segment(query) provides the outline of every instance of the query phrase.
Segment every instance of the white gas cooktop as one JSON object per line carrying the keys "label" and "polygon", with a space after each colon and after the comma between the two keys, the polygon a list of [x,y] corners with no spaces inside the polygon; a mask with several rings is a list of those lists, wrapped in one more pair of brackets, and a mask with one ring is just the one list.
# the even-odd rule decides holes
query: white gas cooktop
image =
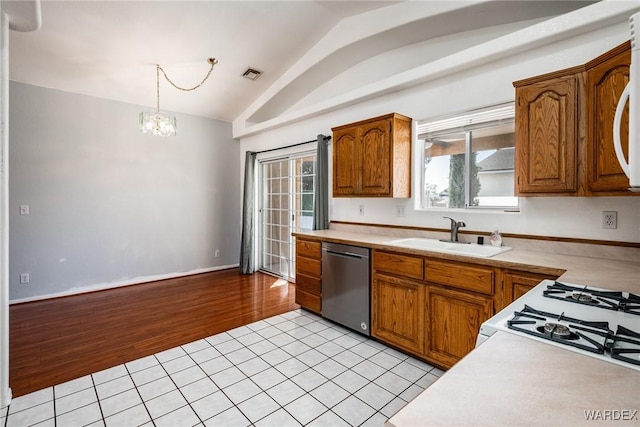
{"label": "white gas cooktop", "polygon": [[605,289],[549,280],[545,280],[481,325],[478,345],[498,330],[516,334],[563,348],[605,361],[640,371],[640,299],[637,295]]}

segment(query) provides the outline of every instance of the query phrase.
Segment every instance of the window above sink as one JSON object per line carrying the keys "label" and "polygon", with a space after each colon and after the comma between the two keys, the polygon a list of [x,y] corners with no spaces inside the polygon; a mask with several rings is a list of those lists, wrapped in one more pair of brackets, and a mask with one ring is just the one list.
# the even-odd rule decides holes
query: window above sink
{"label": "window above sink", "polygon": [[514,102],[459,114],[441,119],[418,122],[416,127],[418,138],[418,149],[422,159],[420,170],[420,205],[422,209],[444,208],[449,209],[464,209],[499,208],[518,209],[518,199],[514,194],[514,182],[515,122]]}

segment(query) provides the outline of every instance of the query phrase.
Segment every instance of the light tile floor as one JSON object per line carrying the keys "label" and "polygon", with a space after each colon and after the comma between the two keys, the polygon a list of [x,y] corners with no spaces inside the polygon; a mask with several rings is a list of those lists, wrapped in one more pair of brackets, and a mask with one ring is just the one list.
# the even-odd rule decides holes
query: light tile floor
{"label": "light tile floor", "polygon": [[13,399],[9,407],[0,409],[0,427],[47,426],[232,426],[382,426],[388,418],[437,379],[443,372],[427,364],[303,310],[294,310],[204,339]]}

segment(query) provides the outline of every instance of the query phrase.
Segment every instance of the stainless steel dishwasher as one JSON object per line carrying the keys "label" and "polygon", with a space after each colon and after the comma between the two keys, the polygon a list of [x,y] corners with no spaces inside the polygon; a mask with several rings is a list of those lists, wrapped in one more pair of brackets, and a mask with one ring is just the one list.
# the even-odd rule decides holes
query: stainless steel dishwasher
{"label": "stainless steel dishwasher", "polygon": [[322,315],[327,318],[356,331],[366,335],[370,335],[369,327],[370,323],[370,250],[366,248],[334,243],[322,242]]}

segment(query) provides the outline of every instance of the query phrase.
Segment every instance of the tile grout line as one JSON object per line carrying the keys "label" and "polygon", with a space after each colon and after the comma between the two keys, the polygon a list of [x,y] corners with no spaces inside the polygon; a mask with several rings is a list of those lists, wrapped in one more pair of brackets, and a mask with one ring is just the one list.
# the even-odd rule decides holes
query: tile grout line
{"label": "tile grout line", "polygon": [[[262,392],[258,394],[264,393],[265,394],[278,405],[278,408],[271,412],[265,415],[254,422],[250,421],[248,417],[238,406],[239,405],[234,403],[236,402],[233,402],[238,411],[240,411],[250,422],[253,427],[256,423],[269,416],[281,409],[282,409],[290,415],[297,421],[297,419],[291,414],[278,402],[269,395],[266,390],[263,390],[255,381],[251,379],[251,377],[245,374],[246,378],[250,380],[261,391]],[[285,375],[283,373],[279,371],[273,366],[268,362],[263,359],[258,355],[234,337],[234,339],[242,344],[244,348],[245,348],[250,351],[258,358],[262,360],[269,365],[270,368],[274,368],[275,369],[283,375]],[[242,403],[258,395],[254,395],[246,399],[239,403]],[[239,370],[244,374],[244,372],[238,368],[236,364],[230,361],[233,365],[235,367]],[[286,353],[288,354],[292,357],[290,358],[295,358],[295,356],[290,355],[291,354],[285,351],[287,350],[282,350]],[[277,384],[280,384],[287,380],[291,380],[287,376],[286,379]],[[264,337],[262,338],[268,341],[269,341],[269,339]],[[276,325],[271,325],[278,329]],[[275,385],[271,387],[271,388],[275,387]],[[264,370],[269,369],[268,367]],[[276,348],[281,348],[277,346]],[[263,370],[264,371],[259,371],[261,372],[265,371]],[[289,360],[291,359],[286,359]],[[285,361],[281,362],[282,363]]]}
{"label": "tile grout line", "polygon": [[[302,389],[298,384],[291,380],[291,378],[299,374],[297,374],[290,377],[286,376],[286,379],[277,384],[271,386],[269,389],[271,389],[280,384],[288,380],[291,381],[298,387],[299,387],[306,392],[303,395],[298,397],[285,405],[281,405],[280,403],[276,401],[279,408],[264,416],[256,421],[256,423],[262,420],[276,412],[281,409],[299,423],[304,426],[305,425],[288,410],[285,407],[305,396],[309,395],[327,409],[327,410],[323,412],[313,419],[308,422],[311,422],[318,418],[330,410],[327,406],[311,395],[311,391],[312,391],[320,387],[320,385],[308,391],[306,389]],[[285,323],[280,321],[278,324],[271,325],[274,327],[281,331],[281,332],[294,339],[295,341],[291,342],[301,342],[306,345],[306,343],[302,342],[300,338],[295,337],[288,333],[291,329],[288,331],[284,331],[276,326],[280,323]],[[294,359],[298,359],[297,356],[305,353],[314,348],[309,345],[310,349],[298,354],[298,355],[294,355],[290,353],[278,346],[275,348],[279,348],[290,356],[289,360]],[[316,372],[313,367],[308,365],[301,360],[298,361],[304,364],[307,368],[307,370],[310,369]],[[275,401],[267,392],[267,390],[262,390],[259,385],[256,384],[262,391],[264,393],[270,398]],[[279,371],[276,367],[270,364],[269,362],[265,361],[272,368],[284,375],[283,373]],[[305,328],[307,330],[312,334],[317,335],[317,333]],[[300,327],[304,328],[304,325],[300,325],[296,324],[299,328]],[[271,342],[268,338],[263,338],[267,340]],[[256,425],[253,422],[252,425]],[[279,363],[284,363],[284,361]],[[260,355],[257,356],[260,358]],[[308,324],[313,322],[309,322]],[[321,375],[323,374],[317,373]]]}
{"label": "tile grout line", "polygon": [[[305,395],[309,395],[314,399],[324,406],[327,410],[323,412],[308,422],[312,422],[328,412],[331,412],[341,419],[349,424],[349,422],[336,413],[330,408],[322,402],[315,398],[311,393],[314,389],[315,390],[328,382],[329,382],[344,390],[344,389],[334,382],[332,378],[328,378],[320,372],[314,369],[314,367],[308,365],[302,361],[300,361],[304,364],[310,369],[325,378],[328,381],[308,391],[305,390]],[[379,351],[374,354],[368,358],[364,359],[360,362],[352,367],[348,367],[333,358],[338,354],[340,354],[345,351],[350,351],[350,348],[346,348],[334,342],[336,340],[344,336],[348,335],[350,331],[346,333],[341,333],[341,335],[335,338],[331,339],[326,339],[326,342],[331,342],[343,349],[343,352],[337,353],[332,356],[328,356],[324,353],[320,352],[325,356],[327,356],[327,360],[331,360],[337,363],[346,368],[346,370],[352,370],[352,368],[378,354],[385,351],[381,349],[375,349]],[[372,383],[374,384],[375,379],[370,381],[367,377],[362,377],[368,380],[366,384],[356,390],[352,393],[345,389],[345,391],[349,394],[343,399],[331,407],[335,407],[341,403],[345,401],[352,396],[362,402],[355,394],[356,393],[368,385]],[[367,421],[378,413],[380,413],[380,410],[373,407],[364,401],[363,403],[373,410],[374,412],[371,416],[366,418],[363,423]],[[407,388],[402,390],[399,394],[392,394],[394,397],[389,403],[395,399],[400,397],[400,393],[401,394],[413,385],[416,382],[411,382]],[[378,378],[388,372],[391,372],[391,369],[388,369],[383,366],[381,366],[374,361],[369,361],[375,364],[385,370],[385,372],[377,377]],[[283,406],[282,408],[297,421],[300,422],[298,419],[287,411]],[[305,328],[306,329],[313,333],[312,334],[323,337],[317,333],[323,331],[314,332],[309,329]],[[405,360],[398,360],[400,361],[393,367],[397,366]],[[299,399],[303,397],[304,395],[299,397],[290,403],[294,402]],[[295,337],[291,336],[295,339],[302,342],[300,338]],[[325,330],[331,328],[336,329],[330,326],[322,330]],[[388,392],[392,393],[391,391],[387,390],[383,387],[379,386]],[[399,375],[398,376],[406,381],[407,379]],[[297,359],[297,355],[291,355],[292,357]],[[305,325],[297,325],[304,328]],[[297,354],[299,355],[303,354],[307,351]],[[360,341],[360,343],[364,343],[366,341]],[[421,379],[424,375],[420,376]],[[286,333],[289,331],[283,331]],[[426,374],[429,372],[425,372],[425,376]],[[391,355],[389,356],[396,357]],[[417,367],[415,368],[422,369]],[[312,322],[306,323],[308,324]],[[277,323],[275,326],[277,327]],[[336,331],[341,332],[337,330],[337,328]],[[372,346],[372,348],[376,348]]]}
{"label": "tile grout line", "polygon": [[[209,378],[219,390],[219,391],[223,393],[223,394],[229,401],[233,403],[233,406],[237,408],[243,415],[248,421],[248,417],[243,413],[242,412],[232,400],[227,395],[222,388],[218,386],[218,385],[208,373],[201,368],[199,363],[194,359],[191,357],[191,353],[189,353],[185,351],[190,358],[194,361],[200,370],[205,374],[206,378]],[[191,405],[191,401],[190,403],[187,398],[183,395],[187,401],[189,406],[194,412],[200,421],[200,423],[204,424],[204,422],[213,418],[230,409],[231,408],[228,408],[208,418],[204,420],[202,420],[200,416]],[[205,339],[204,339],[210,346],[220,353],[221,356],[223,357],[232,364],[232,367],[234,367],[242,372],[239,368],[238,369],[235,363],[234,363],[226,357],[226,355],[220,352],[212,345]],[[234,383],[228,385],[227,387],[229,387],[235,384],[243,380],[241,380]],[[212,394],[205,396],[204,396],[197,400],[196,401],[200,400],[206,397],[211,395]],[[242,343],[238,341],[244,348],[246,348]],[[232,337],[232,339],[236,340],[235,337]],[[228,331],[226,331],[222,333],[228,333]],[[223,369],[225,370],[220,371],[218,372],[222,372],[227,369]],[[256,353],[251,352],[254,354]],[[231,368],[226,368],[229,369]],[[213,394],[216,392],[212,393]]]}
{"label": "tile grout line", "polygon": [[[250,423],[250,426],[254,424],[247,416],[229,396],[225,393],[224,389],[217,384],[213,378],[205,372],[208,378],[210,378],[212,382],[216,385],[223,394],[233,405],[232,407],[236,408]],[[237,369],[244,374],[236,365],[233,361],[229,360],[224,353],[220,352],[216,347],[212,345],[213,348],[221,354],[221,356],[225,358],[232,366],[221,371],[215,373],[219,373],[229,369],[232,367]],[[227,334],[232,338],[229,340],[225,341],[221,344],[232,340],[236,341],[245,348],[252,352],[252,354],[257,354],[246,347],[245,347],[243,343],[237,340],[233,335],[229,334],[229,331],[223,332]],[[228,408],[206,419],[209,420],[227,411],[232,408]],[[240,380],[226,386],[225,388],[230,387],[244,380]],[[252,381],[261,391],[263,390],[260,387]],[[237,349],[232,351],[227,354],[234,352],[241,349]],[[241,403],[253,397],[253,396],[244,400]],[[245,375],[248,380],[250,378]],[[243,325],[242,327],[247,325]],[[238,328],[233,328],[236,329]]]}
{"label": "tile grout line", "polygon": [[[53,408],[53,413],[54,427],[58,426],[57,425],[57,414],[56,401],[56,397],[55,386],[50,387],[52,388]],[[96,397],[97,399],[97,394]]]}
{"label": "tile grout line", "polygon": [[[175,382],[171,376],[171,375],[167,373],[169,377],[176,386],[187,403],[189,407],[194,413],[200,422],[200,424],[204,424],[205,420],[202,419],[189,400],[184,394],[181,389]],[[209,378],[214,384],[217,388],[221,390],[214,381],[210,377],[204,369],[202,369],[199,363],[192,357],[192,353],[187,352],[181,345],[180,347],[195,364],[205,375],[205,378]],[[184,387],[201,380],[197,380],[182,386]],[[210,347],[216,349],[212,346],[204,339],[203,339]],[[209,395],[201,397],[202,399],[215,393],[215,392]],[[197,399],[197,401],[201,399]],[[190,368],[185,368],[188,369]],[[165,371],[166,373],[166,368]],[[181,371],[176,371],[179,372]]]}
{"label": "tile grout line", "polygon": [[[348,424],[351,424],[339,415],[335,413],[332,409],[322,402],[320,401],[311,394],[311,392],[317,389],[328,382],[330,382],[340,388],[344,390],[341,386],[335,383],[332,378],[329,378],[324,375],[316,370],[315,370],[313,366],[307,365],[304,361],[300,360],[299,361],[307,366],[307,370],[309,369],[325,378],[327,381],[321,384],[308,391],[305,388],[305,394],[286,404],[288,405],[298,400],[307,395],[311,395],[311,398],[319,402],[322,406],[326,408],[326,410],[319,414],[308,422],[310,423],[314,421],[322,416],[328,412],[335,414],[336,416],[344,421]],[[326,340],[322,345],[326,343],[335,341],[337,339],[347,335],[349,333],[341,333],[341,335],[335,338],[331,339],[327,339],[320,335],[319,336],[319,332],[332,328],[339,332],[341,332],[331,326],[316,332],[304,327],[307,325],[314,322],[319,322],[313,319],[313,322],[309,322],[304,325],[297,324],[297,326],[304,328],[312,333],[306,336],[307,337],[312,335],[316,335]],[[338,344],[334,343],[336,345],[342,348],[343,350],[342,352],[334,354],[333,356],[328,356],[327,354],[320,352],[322,355],[328,357],[324,360],[331,360],[337,363],[346,368],[347,371],[352,369],[333,359],[334,356],[341,353],[345,351],[349,351],[349,349],[342,346]],[[350,397],[353,396],[358,399],[355,395],[347,390],[344,391],[349,394],[343,399],[331,407],[334,407],[338,405],[343,402]],[[282,350],[291,356],[291,358],[298,360],[298,356],[303,354],[312,349],[315,349],[309,345],[310,349],[296,355],[293,355],[285,350]],[[297,341],[301,342],[306,345],[308,345],[301,340],[306,337],[300,338],[295,337],[288,333],[290,331],[294,329],[290,329],[289,331],[282,331],[290,336]],[[297,421],[302,424],[303,423],[299,420],[292,414],[283,406],[280,407],[293,418]],[[372,407],[365,402],[362,402],[374,410],[373,416],[379,411],[375,408]],[[356,392],[363,388],[367,385],[374,381],[368,380],[367,384],[363,385],[363,387],[359,388]],[[383,350],[379,350],[376,354],[377,354]],[[269,414],[264,417],[260,419],[262,419],[271,414]],[[273,325],[277,328],[277,324]],[[363,359],[364,361],[369,359]],[[284,323],[283,321],[279,323]],[[290,380],[292,378],[287,378]],[[370,418],[370,417],[366,419],[368,420]],[[382,367],[380,368],[387,369]],[[295,382],[293,383],[298,385]],[[295,323],[297,322],[292,322]],[[374,363],[376,362],[371,362]]]}
{"label": "tile grout line", "polygon": [[[155,423],[147,406],[139,390],[137,385],[134,380],[132,375],[129,369],[130,368],[126,366],[126,363],[122,365],[124,365],[125,369],[130,377],[136,391],[150,419],[152,424],[155,426]],[[111,416],[112,416],[125,411],[132,408],[128,408],[124,410],[110,415]],[[104,422],[105,426],[106,427],[106,418],[103,417]],[[154,356],[156,355],[152,355],[158,362],[160,364],[159,360]]]}
{"label": "tile grout line", "polygon": [[[304,388],[305,393],[301,396],[300,396],[283,406],[269,395],[267,391],[262,389],[259,385],[255,383],[255,381],[251,379],[251,377],[245,374],[246,378],[250,380],[254,384],[261,390],[261,393],[264,393],[272,400],[278,405],[278,408],[262,417],[254,422],[251,422],[251,426],[278,411],[281,409],[283,410],[295,420],[301,424],[305,425],[297,419],[293,414],[288,411],[285,407],[286,406],[305,396],[306,395],[310,395],[311,391],[316,389],[317,387],[311,390],[307,391]],[[267,361],[262,358],[261,355],[258,355],[246,346],[235,337],[233,335],[229,334],[234,339],[239,342],[243,345],[243,347],[255,354],[257,358],[259,358],[269,365],[269,367],[274,369],[281,374],[283,375],[285,374],[280,371],[273,365]],[[313,368],[302,361],[298,360],[297,355],[294,355],[281,348],[280,346],[276,346],[276,349],[280,349],[288,355],[291,356],[286,360],[281,362],[278,364],[284,363],[289,360],[294,359],[299,361],[307,367],[307,370]],[[285,321],[274,324],[269,323],[270,327],[274,327],[280,331],[280,332],[289,336],[295,340],[293,342],[297,341],[301,342],[300,339],[289,334],[288,335],[288,331],[281,330],[277,325],[279,324],[289,320],[290,319],[286,319]],[[291,378],[296,376],[297,374],[291,377],[285,376],[286,379],[278,383],[271,386],[268,390],[273,388],[278,385],[288,380],[291,381]],[[234,401],[234,405],[248,420],[248,417],[242,411]],[[270,339],[263,336],[256,331],[251,330],[252,332],[256,332],[265,340],[271,342]],[[252,396],[239,403],[242,403],[256,396]],[[236,364],[230,361],[233,365],[235,367],[241,371]],[[321,414],[318,417],[330,410],[329,408]],[[292,381],[295,385],[301,388],[299,385]],[[271,338],[281,334],[277,334],[270,337]],[[302,354],[310,350],[305,350],[307,351],[298,354],[298,355]],[[325,407],[327,406],[322,403],[323,402],[319,402]],[[300,327],[304,327],[304,325],[297,325]],[[250,334],[248,333],[240,336],[239,337]],[[309,330],[313,335],[314,331]],[[314,396],[310,396],[316,400]],[[267,329],[268,327],[262,328]],[[220,390],[224,393],[222,389]],[[266,368],[265,370],[270,369]]]}
{"label": "tile grout line", "polygon": [[[196,416],[200,423],[205,423],[200,417],[184,394],[179,386],[175,382],[171,375],[166,369],[162,362],[154,355],[159,364],[166,374],[169,379],[173,383],[177,390],[187,403],[187,405],[193,412]],[[190,359],[194,361],[197,367],[202,370],[197,362],[191,358],[190,354],[185,351],[182,347],[183,346],[179,346],[175,348],[180,348]],[[180,406],[180,407],[168,412],[168,413],[161,415],[159,418],[166,416],[171,413],[183,408],[185,406]],[[149,414],[151,419],[154,425],[156,424],[153,418],[149,412]],[[177,359],[183,356],[179,356],[173,359],[167,360],[167,362]],[[162,395],[167,394],[173,392],[170,391]],[[159,397],[161,396],[155,396],[154,399]],[[207,373],[203,371],[205,374]],[[175,371],[180,372],[181,371]],[[135,387],[135,381],[134,384]],[[189,368],[184,368],[187,369]],[[144,404],[144,399],[143,402]],[[148,412],[148,407],[147,410]]]}

